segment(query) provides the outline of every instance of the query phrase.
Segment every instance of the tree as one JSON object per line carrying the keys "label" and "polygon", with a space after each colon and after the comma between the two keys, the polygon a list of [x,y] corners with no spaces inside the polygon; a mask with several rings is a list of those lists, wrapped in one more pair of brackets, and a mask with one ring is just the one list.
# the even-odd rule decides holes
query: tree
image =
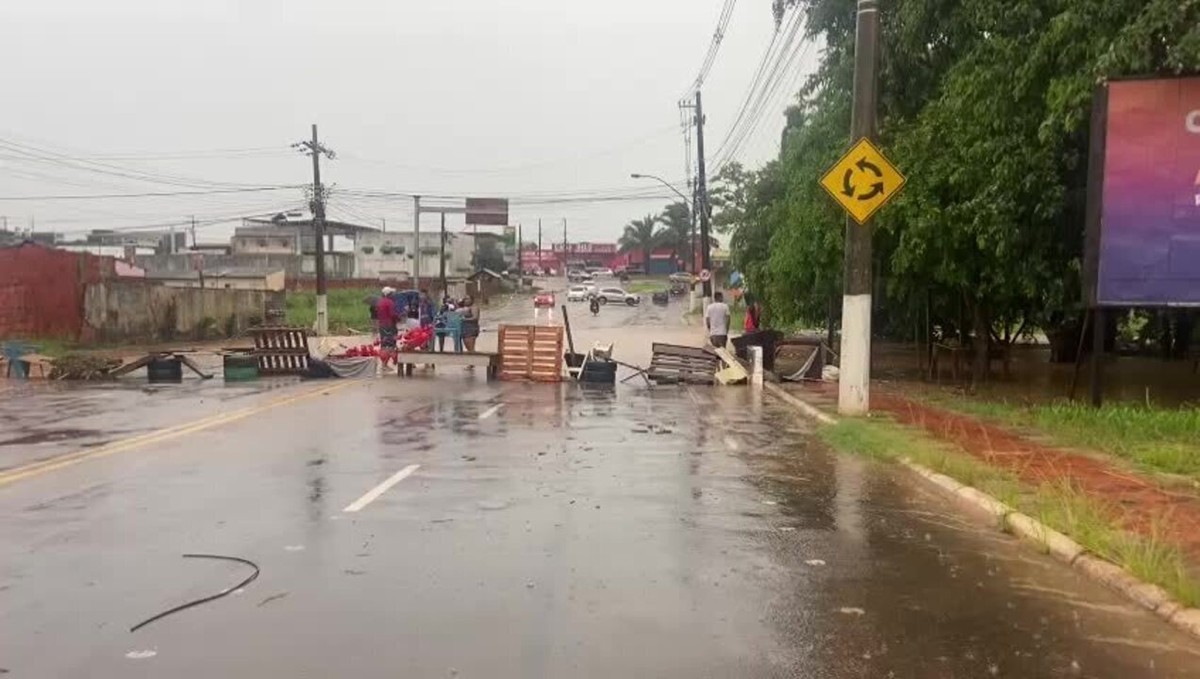
{"label": "tree", "polygon": [[508,266],[503,253],[500,249],[495,241],[491,239],[478,240],[477,251],[474,257],[474,269],[489,269],[493,271],[500,272],[506,270]]}
{"label": "tree", "polygon": [[732,161],[722,167],[713,179],[709,193],[709,201],[713,208],[712,227],[717,233],[726,234],[738,228],[743,224],[748,207],[749,191],[755,174],[748,171],[738,161]]}
{"label": "tree", "polygon": [[[692,253],[692,226],[691,211],[686,203],[678,201],[667,206],[658,219],[664,227],[657,234],[657,244],[672,247],[672,259],[677,261],[680,253]],[[694,258],[689,254],[688,261]]]}
{"label": "tree", "polygon": [[626,253],[639,250],[643,256],[643,267],[648,270],[651,252],[658,243],[658,234],[656,230],[660,218],[653,215],[648,215],[641,219],[631,221],[626,227],[618,243],[621,252]]}

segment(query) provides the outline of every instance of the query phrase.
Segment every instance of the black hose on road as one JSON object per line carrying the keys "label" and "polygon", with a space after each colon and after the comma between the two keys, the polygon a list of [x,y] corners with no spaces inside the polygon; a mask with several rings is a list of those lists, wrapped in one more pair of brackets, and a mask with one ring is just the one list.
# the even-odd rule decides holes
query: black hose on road
{"label": "black hose on road", "polygon": [[238,557],[209,554],[182,554],[183,558],[200,558],[230,561],[247,565],[253,568],[254,572],[241,582],[213,595],[188,602],[157,614],[131,627],[129,632],[133,632],[149,624],[172,614],[192,607],[201,604],[221,598],[249,584],[259,576],[260,570],[257,564],[246,559]]}

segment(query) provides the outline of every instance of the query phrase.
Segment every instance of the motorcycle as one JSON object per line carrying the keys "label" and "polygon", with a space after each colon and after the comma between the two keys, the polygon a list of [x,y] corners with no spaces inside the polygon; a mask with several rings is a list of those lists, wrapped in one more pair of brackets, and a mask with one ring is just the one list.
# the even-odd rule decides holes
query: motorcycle
{"label": "motorcycle", "polygon": [[590,298],[589,309],[594,316],[598,315],[600,308],[600,304],[597,296],[593,295]]}

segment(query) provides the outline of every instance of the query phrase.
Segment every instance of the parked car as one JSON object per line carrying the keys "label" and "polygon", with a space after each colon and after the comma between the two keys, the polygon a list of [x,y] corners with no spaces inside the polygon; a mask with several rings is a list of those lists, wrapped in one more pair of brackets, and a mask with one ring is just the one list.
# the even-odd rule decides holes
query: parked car
{"label": "parked car", "polygon": [[691,273],[683,272],[677,272],[669,275],[669,280],[673,283],[678,283],[693,284],[696,279]]}
{"label": "parked car", "polygon": [[665,305],[669,304],[670,293],[665,290],[653,292],[652,295],[652,303],[660,305]]}
{"label": "parked car", "polygon": [[687,294],[689,289],[689,285],[682,283],[673,283],[669,290],[669,294],[673,296],[681,296]]}
{"label": "parked car", "polygon": [[555,296],[551,293],[538,293],[534,299],[534,308],[544,308],[553,307],[555,304]]}
{"label": "parked car", "polygon": [[604,287],[597,292],[596,296],[601,304],[614,303],[624,303],[630,306],[639,305],[641,300],[639,295],[627,292],[621,288],[609,287]]}
{"label": "parked car", "polygon": [[579,302],[586,301],[590,295],[594,292],[594,287],[590,291],[586,285],[574,285],[568,290],[567,297],[567,302]]}

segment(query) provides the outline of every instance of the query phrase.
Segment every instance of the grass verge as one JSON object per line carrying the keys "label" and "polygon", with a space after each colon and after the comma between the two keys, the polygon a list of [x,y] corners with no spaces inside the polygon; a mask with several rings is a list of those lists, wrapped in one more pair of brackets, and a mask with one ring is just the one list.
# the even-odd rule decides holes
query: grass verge
{"label": "grass verge", "polygon": [[1160,586],[1186,606],[1200,606],[1200,583],[1181,550],[1161,538],[1158,530],[1152,529],[1149,535],[1134,534],[1121,528],[1113,517],[1119,514],[1101,500],[1087,495],[1068,481],[1034,487],[1024,484],[1009,472],[992,467],[948,444],[932,438],[922,432],[882,418],[867,420],[845,419],[819,430],[820,437],[835,450],[862,455],[879,460],[892,461],[907,457],[914,462],[981,490],[1069,536],[1090,551],[1123,567],[1140,579]]}
{"label": "grass verge", "polygon": [[1200,483],[1200,408],[1162,408],[1141,405],[1115,404],[1096,409],[1085,404],[1062,401],[1040,404],[1015,404],[1007,401],[964,397],[951,397],[942,391],[920,396],[933,405],[1003,424],[1035,430],[1061,445],[1087,448],[1121,458],[1146,471],[1186,476]]}
{"label": "grass verge", "polygon": [[[371,325],[369,309],[365,301],[370,294],[379,294],[375,288],[332,289],[327,292],[328,324],[331,332],[340,333],[352,330],[360,332],[369,332]],[[304,327],[311,327],[316,321],[316,292],[290,292],[286,299],[286,320],[289,325]]]}

